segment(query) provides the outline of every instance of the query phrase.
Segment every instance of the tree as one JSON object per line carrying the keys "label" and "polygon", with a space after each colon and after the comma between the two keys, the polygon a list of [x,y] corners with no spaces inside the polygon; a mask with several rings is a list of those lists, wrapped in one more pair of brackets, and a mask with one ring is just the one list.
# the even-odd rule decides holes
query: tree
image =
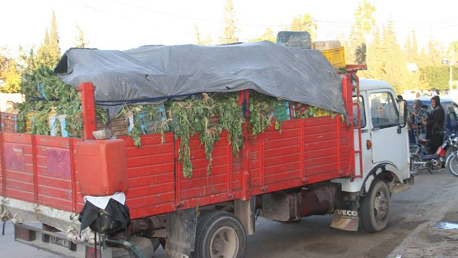
{"label": "tree", "polygon": [[196,44],[199,45],[212,45],[213,43],[213,41],[210,35],[208,35],[206,39],[201,39],[201,35],[200,34],[199,29],[195,23],[194,28],[195,26],[196,40]]}
{"label": "tree", "polygon": [[46,29],[43,44],[39,47],[38,53],[37,62],[46,66],[47,67],[52,69],[57,64],[60,59],[59,37],[57,30],[57,24],[54,11],[53,10],[52,17],[51,27],[51,31],[52,32],[48,33],[48,29]]}
{"label": "tree", "polygon": [[[371,34],[376,24],[375,17],[374,19],[373,15],[376,9],[368,2],[365,0],[359,4],[354,14],[355,16],[355,22],[350,31],[350,35],[348,41],[344,42],[346,59],[352,62],[363,63],[367,60],[362,60],[361,58],[367,57],[368,53],[360,53],[364,49],[362,45],[368,46],[367,36]],[[370,49],[366,47],[365,50],[366,52]]]}
{"label": "tree", "polygon": [[458,62],[458,41],[451,42],[448,48],[447,54],[447,58],[450,60],[448,61],[455,60],[453,61]]}
{"label": "tree", "polygon": [[375,26],[376,22],[374,17],[373,16],[374,11],[375,13],[376,8],[369,3],[368,1],[364,0],[363,3],[360,3],[357,8],[355,12],[356,19],[356,23],[355,23],[357,31],[359,32],[365,37],[371,33],[374,26]]}
{"label": "tree", "polygon": [[415,31],[412,31],[412,40],[411,57],[413,62],[418,62],[418,47],[417,42],[416,35]]}
{"label": "tree", "polygon": [[424,60],[426,63],[426,65],[430,65],[439,66],[443,63],[442,62],[441,47],[439,43],[431,36],[429,39],[428,46],[428,55],[426,56],[426,60]]}
{"label": "tree", "polygon": [[393,22],[389,21],[387,25],[383,29],[383,41],[382,45],[381,50],[383,54],[381,61],[384,64],[381,70],[380,79],[384,80],[388,82],[392,85],[396,92],[400,94],[406,89],[408,78],[407,62],[404,53],[399,45],[397,41],[396,32],[395,33]]}
{"label": "tree", "polygon": [[352,26],[348,40],[343,42],[345,49],[345,56],[349,63],[357,63],[356,52],[358,47],[362,45],[365,41],[361,33],[357,31],[355,26]]}
{"label": "tree", "polygon": [[[422,75],[422,79],[425,80],[429,81],[429,89],[433,88],[438,89],[449,89],[449,79],[450,81],[449,72],[449,66],[429,66],[421,68]],[[454,67],[453,70],[453,74],[457,74],[458,72],[458,67]]]}
{"label": "tree", "polygon": [[21,75],[18,69],[16,61],[14,59],[10,59],[8,63],[8,64],[4,86],[0,88],[2,92],[9,93],[16,93],[20,92],[21,88],[20,86],[21,80]]}
{"label": "tree", "polygon": [[356,52],[355,50],[356,62],[359,64],[365,64],[366,62],[366,45],[367,44],[363,43],[361,45],[357,47]]}
{"label": "tree", "polygon": [[311,34],[312,43],[317,37],[317,32],[318,26],[310,14],[306,13],[307,14],[296,16],[298,17],[293,18],[293,20],[291,24],[290,30],[295,31],[306,31]]}
{"label": "tree", "polygon": [[226,44],[235,43],[239,41],[237,34],[240,30],[237,27],[236,22],[237,20],[235,16],[235,13],[233,5],[232,0],[226,0],[226,5],[224,9],[225,10],[224,17],[224,21],[223,36],[219,38],[219,43],[222,44]]}
{"label": "tree", "polygon": [[248,41],[251,42],[256,42],[263,41],[265,40],[270,41],[275,43],[276,41],[276,37],[272,29],[268,28],[267,28],[265,32],[259,37],[255,39]]}
{"label": "tree", "polygon": [[368,45],[367,36],[371,34],[376,23],[373,14],[375,11],[375,7],[365,0],[364,2],[359,4],[354,14],[356,19],[354,24],[351,29],[349,38],[348,42],[345,42],[345,54],[348,60],[351,60],[351,62],[362,63],[366,62],[367,53],[361,53],[362,50],[366,51],[369,49],[366,47],[362,47]]}
{"label": "tree", "polygon": [[21,73],[19,71],[17,62],[11,57],[8,49],[4,48],[0,48],[0,92],[11,93],[15,93],[20,92]]}
{"label": "tree", "polygon": [[408,35],[406,42],[405,51],[405,55],[408,63],[417,63],[419,60],[418,49],[415,31],[412,31],[412,33]]}
{"label": "tree", "polygon": [[409,80],[409,73],[407,69],[407,62],[404,53],[398,43],[395,32],[393,22],[389,21],[387,25],[383,27],[383,32],[382,37],[378,28],[376,30],[373,39],[373,41],[368,44],[367,61],[368,70],[362,72],[362,76],[386,81],[391,84],[397,93],[401,93],[406,89],[407,83]]}
{"label": "tree", "polygon": [[18,52],[19,54],[18,58],[20,66],[20,69],[22,73],[26,73],[35,71],[39,66],[35,49],[35,47],[31,47],[30,49],[24,49],[20,44]]}
{"label": "tree", "polygon": [[408,62],[412,62],[412,46],[410,38],[410,35],[408,35],[406,40],[405,47],[405,52],[406,58]]}
{"label": "tree", "polygon": [[51,55],[53,59],[59,60],[61,56],[60,56],[59,37],[57,29],[57,23],[55,15],[55,13],[53,10],[52,15],[51,27],[50,36],[50,43],[49,41],[50,47]]}
{"label": "tree", "polygon": [[4,84],[6,80],[6,76],[8,68],[9,60],[10,60],[8,51],[6,48],[0,47],[0,86],[5,86],[2,84]]}
{"label": "tree", "polygon": [[383,71],[384,64],[382,62],[384,53],[383,46],[379,28],[378,27],[375,31],[372,42],[368,43],[367,48],[368,49],[366,58],[367,70],[365,71],[361,71],[362,76],[369,78],[380,78]]}
{"label": "tree", "polygon": [[76,36],[75,41],[74,43],[76,48],[87,48],[89,44],[89,41],[85,38],[84,33],[81,28],[80,28],[78,24],[76,24],[77,34],[78,32],[77,38]]}

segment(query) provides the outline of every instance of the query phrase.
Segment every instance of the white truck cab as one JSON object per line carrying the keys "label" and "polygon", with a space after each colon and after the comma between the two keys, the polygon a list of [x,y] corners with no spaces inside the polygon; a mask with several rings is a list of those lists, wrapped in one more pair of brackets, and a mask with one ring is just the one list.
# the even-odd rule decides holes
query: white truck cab
{"label": "white truck cab", "polygon": [[[355,156],[356,178],[337,179],[332,181],[341,184],[342,192],[348,195],[348,202],[335,212],[332,227],[347,230],[357,230],[356,220],[361,218],[363,228],[367,231],[373,232],[383,230],[388,220],[390,195],[408,189],[409,185],[414,183],[409,168],[409,157],[408,134],[406,123],[406,105],[404,101],[397,100],[394,90],[388,83],[380,80],[363,79],[359,80],[359,92],[354,94],[353,98],[354,102],[358,101],[360,109],[361,133],[355,128],[355,149],[360,151]],[[357,127],[357,109],[355,105],[354,112],[355,122]],[[358,219],[354,216],[344,216],[352,213],[356,216],[356,211],[359,211]],[[350,229],[348,225],[353,225]]]}
{"label": "white truck cab", "polygon": [[[409,156],[408,133],[406,124],[404,120],[404,105],[402,101],[398,102],[393,88],[386,82],[378,80],[361,79],[359,97],[361,121],[362,162],[363,166],[362,177],[356,179],[350,184],[343,184],[343,190],[349,192],[355,192],[360,191],[364,183],[368,178],[369,174],[374,172],[373,170],[384,166],[386,170],[392,172],[400,182],[410,178],[409,163]],[[358,139],[357,133],[355,129],[355,148],[359,148],[357,143]],[[371,185],[366,183],[366,188]],[[360,167],[356,165],[356,170]],[[355,94],[354,99],[357,99]]]}

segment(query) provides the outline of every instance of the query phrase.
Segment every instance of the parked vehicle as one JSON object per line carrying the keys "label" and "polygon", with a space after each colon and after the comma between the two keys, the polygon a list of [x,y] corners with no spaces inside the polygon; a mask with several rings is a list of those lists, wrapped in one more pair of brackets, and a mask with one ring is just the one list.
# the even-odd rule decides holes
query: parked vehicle
{"label": "parked vehicle", "polygon": [[414,175],[418,174],[421,170],[427,169],[431,174],[433,170],[443,169],[442,168],[447,166],[452,174],[458,177],[458,139],[455,134],[447,135],[445,131],[440,132],[441,133],[445,134],[445,141],[438,149],[435,153],[430,153],[428,143],[429,145],[429,140],[420,140],[417,148],[415,152],[411,154],[410,159],[410,169],[412,174]]}
{"label": "parked vehicle", "polygon": [[[81,173],[86,172],[76,168],[93,169],[94,175],[110,169],[101,166],[111,160],[121,168],[127,166],[127,180],[120,176],[113,182],[127,187],[126,202],[130,210],[131,241],[144,255],[153,253],[158,242],[162,243],[170,257],[244,257],[247,246],[247,236],[255,233],[255,221],[258,215],[268,219],[285,222],[296,221],[306,216],[333,214],[332,228],[357,232],[359,225],[367,232],[377,232],[386,228],[389,221],[391,195],[407,189],[413,182],[409,169],[409,156],[406,121],[407,109],[404,101],[397,102],[394,90],[388,83],[376,80],[359,80],[356,74],[358,66],[347,66],[347,73],[341,74],[342,95],[348,116],[345,120],[342,115],[315,117],[283,121],[281,133],[272,126],[254,139],[245,131],[244,149],[235,158],[226,132],[222,133],[220,141],[215,142],[212,173],[208,174],[204,148],[200,143],[198,135],[191,137],[189,145],[192,154],[193,176],[185,178],[179,158],[179,139],[172,133],[141,135],[142,146],[138,149],[130,136],[117,137],[126,144],[111,152],[105,151],[98,156],[96,147],[90,158],[93,162],[82,165],[75,163],[79,156],[89,154],[76,151],[79,143],[94,141],[93,133],[96,129],[93,83],[82,83],[80,87],[83,107],[84,139],[0,132],[1,167],[0,192],[0,212],[3,221],[12,219],[15,226],[15,238],[22,243],[69,257],[94,257],[94,252],[103,251],[103,257],[120,257],[121,249],[111,245],[94,245],[94,233],[114,244],[116,236],[109,231],[114,224],[106,211],[99,212],[97,220],[104,226],[81,232],[78,218],[85,201],[81,191]],[[249,103],[249,90],[239,91],[239,106]],[[86,180],[87,184],[100,187],[108,182],[97,176],[92,181]],[[21,223],[35,220],[43,224],[43,228],[35,228]],[[105,140],[101,146],[110,145],[109,140]],[[125,156],[121,163],[116,157]]]}

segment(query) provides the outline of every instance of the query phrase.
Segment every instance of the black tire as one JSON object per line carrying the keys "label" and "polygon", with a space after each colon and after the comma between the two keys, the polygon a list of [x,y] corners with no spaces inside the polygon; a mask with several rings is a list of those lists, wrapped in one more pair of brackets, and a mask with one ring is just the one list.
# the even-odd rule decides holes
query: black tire
{"label": "black tire", "polygon": [[381,231],[386,228],[387,224],[389,220],[390,202],[390,193],[388,189],[387,185],[383,180],[375,179],[371,186],[368,194],[361,199],[360,214],[361,221],[361,225],[364,230],[368,232],[376,232]]}
{"label": "black tire", "polygon": [[241,258],[245,257],[247,242],[247,235],[245,230],[239,219],[231,213],[222,211],[214,211],[210,212],[205,212],[199,219],[197,227],[195,250],[190,256],[194,258],[212,258],[212,253],[219,258]]}
{"label": "black tire", "polygon": [[450,171],[452,174],[453,175],[458,177],[458,156],[454,155],[456,154],[450,154],[453,155],[453,156],[449,162],[448,167]]}
{"label": "black tire", "polygon": [[[152,258],[154,255],[154,247],[150,239],[142,237],[134,236],[128,241],[133,244],[140,252],[146,258]],[[131,256],[131,253],[127,250],[121,247],[113,247],[112,250],[113,252],[112,257],[115,258],[129,258],[136,257],[133,253]]]}

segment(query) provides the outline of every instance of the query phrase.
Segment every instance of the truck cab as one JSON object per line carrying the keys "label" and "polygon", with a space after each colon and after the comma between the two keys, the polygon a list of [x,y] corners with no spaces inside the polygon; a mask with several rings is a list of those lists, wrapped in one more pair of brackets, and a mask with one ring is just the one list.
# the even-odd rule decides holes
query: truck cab
{"label": "truck cab", "polygon": [[[342,192],[347,194],[351,200],[357,200],[359,208],[359,219],[363,220],[363,228],[367,231],[378,231],[386,226],[386,222],[379,213],[389,215],[389,197],[386,192],[380,191],[376,192],[375,188],[384,188],[383,185],[389,188],[389,194],[406,190],[410,184],[413,184],[413,179],[410,175],[409,166],[409,153],[408,132],[406,124],[406,101],[396,99],[396,95],[393,89],[387,82],[369,79],[360,79],[359,84],[359,92],[354,92],[353,101],[358,103],[360,114],[360,125],[358,129],[358,115],[356,106],[354,106],[355,142],[355,150],[361,150],[355,156],[355,166],[357,178],[351,179],[338,179],[332,181],[342,183]],[[342,220],[340,214],[335,213],[335,217],[332,226],[339,229],[350,230],[342,227],[334,221]],[[370,207],[370,211],[364,211],[365,202]],[[353,210],[357,208],[347,206],[342,209]],[[370,213],[371,216],[365,216],[364,213]]]}
{"label": "truck cab", "polygon": [[[408,144],[407,129],[405,119],[405,102],[396,100],[396,95],[391,86],[387,82],[376,80],[361,79],[360,84],[359,100],[360,106],[361,128],[362,156],[363,164],[363,179],[377,167],[384,166],[394,173],[399,180],[404,180],[410,177],[408,162]],[[354,189],[359,184],[352,184]]]}

